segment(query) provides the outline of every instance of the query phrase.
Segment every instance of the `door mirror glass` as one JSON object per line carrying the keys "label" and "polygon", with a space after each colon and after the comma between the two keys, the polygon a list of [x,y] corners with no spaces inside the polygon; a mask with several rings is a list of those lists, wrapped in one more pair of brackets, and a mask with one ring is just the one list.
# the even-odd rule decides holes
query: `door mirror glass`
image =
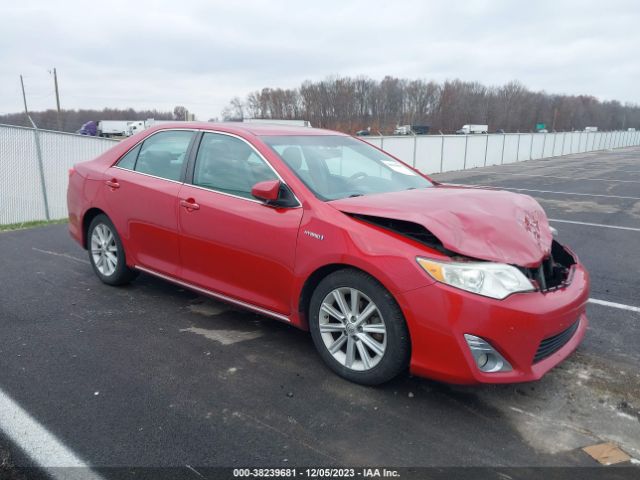
{"label": "door mirror glass", "polygon": [[281,184],[279,180],[267,180],[256,183],[251,190],[251,195],[258,199],[271,203],[278,201]]}

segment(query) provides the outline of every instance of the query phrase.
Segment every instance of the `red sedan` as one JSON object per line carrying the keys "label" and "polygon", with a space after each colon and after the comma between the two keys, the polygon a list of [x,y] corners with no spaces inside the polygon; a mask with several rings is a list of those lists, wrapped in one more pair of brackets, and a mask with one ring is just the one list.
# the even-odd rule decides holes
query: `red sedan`
{"label": "red sedan", "polygon": [[536,380],[566,357],[580,344],[588,324],[585,312],[589,289],[588,274],[573,252],[554,239],[544,211],[532,197],[502,191],[441,185],[368,143],[340,133],[317,129],[249,124],[165,124],[133,136],[92,161],[81,163],[70,171],[68,200],[70,233],[87,251],[96,276],[111,286],[129,282],[141,271],[310,331],[321,357],[332,370],[355,383],[376,384],[387,381],[408,367],[416,375],[457,383],[498,383]]}

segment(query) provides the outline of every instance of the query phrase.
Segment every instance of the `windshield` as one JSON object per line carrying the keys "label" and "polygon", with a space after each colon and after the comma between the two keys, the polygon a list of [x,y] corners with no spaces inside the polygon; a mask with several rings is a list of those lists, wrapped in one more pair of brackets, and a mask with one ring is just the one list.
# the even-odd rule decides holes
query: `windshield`
{"label": "windshield", "polygon": [[325,201],[370,194],[391,192],[432,186],[431,182],[388,155],[366,143],[346,136],[320,135],[311,136],[266,136],[261,139],[272,148],[310,190],[319,198]]}

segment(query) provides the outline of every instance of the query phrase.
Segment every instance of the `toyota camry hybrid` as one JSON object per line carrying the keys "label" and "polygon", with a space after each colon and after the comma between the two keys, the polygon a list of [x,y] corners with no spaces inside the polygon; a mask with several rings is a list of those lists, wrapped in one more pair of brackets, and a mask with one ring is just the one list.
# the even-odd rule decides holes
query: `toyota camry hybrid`
{"label": "toyota camry hybrid", "polygon": [[70,234],[85,248],[98,279],[109,285],[123,285],[140,271],[308,330],[321,357],[334,372],[354,382],[379,385],[408,368],[413,374],[454,383],[504,383],[536,380],[568,356],[583,339],[588,323],[585,312],[589,289],[589,275],[574,253],[555,238],[544,211],[532,197],[509,192],[440,184],[374,146],[347,135],[326,130],[259,124],[180,123],[160,125],[131,137],[95,159],[75,166],[69,173],[68,201]]}

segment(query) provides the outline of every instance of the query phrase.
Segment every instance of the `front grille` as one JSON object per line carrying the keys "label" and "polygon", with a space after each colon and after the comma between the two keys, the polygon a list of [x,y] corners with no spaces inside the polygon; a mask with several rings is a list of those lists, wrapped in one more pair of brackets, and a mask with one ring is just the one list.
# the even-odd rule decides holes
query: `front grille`
{"label": "front grille", "polygon": [[561,348],[572,338],[578,327],[580,321],[575,321],[570,327],[556,335],[542,340],[534,357],[533,363],[536,363],[550,356]]}
{"label": "front grille", "polygon": [[571,271],[570,267],[575,264],[575,260],[571,254],[565,250],[563,246],[554,240],[552,244],[551,254],[537,267],[531,268],[518,267],[532,282],[536,286],[536,290],[545,292],[555,290],[563,287],[569,284],[571,279],[570,276]]}

